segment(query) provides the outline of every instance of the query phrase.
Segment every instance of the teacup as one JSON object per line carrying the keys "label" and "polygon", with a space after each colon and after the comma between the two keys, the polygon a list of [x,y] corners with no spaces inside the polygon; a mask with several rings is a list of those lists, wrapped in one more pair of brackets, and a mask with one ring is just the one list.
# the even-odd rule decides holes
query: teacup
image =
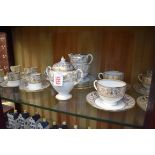
{"label": "teacup", "polygon": [[28,68],[24,68],[24,73],[26,74],[37,73],[37,69],[39,68],[36,67],[26,67]]}
{"label": "teacup", "polygon": [[14,66],[10,66],[11,72],[20,72],[21,68],[21,65],[18,65]]}
{"label": "teacup", "polygon": [[152,74],[150,73],[146,73],[148,74],[139,74],[138,77],[139,80],[146,89],[150,89],[151,82],[152,78]]}
{"label": "teacup", "polygon": [[4,80],[4,73],[3,69],[0,69],[0,82],[3,82]]}
{"label": "teacup", "polygon": [[8,81],[15,81],[20,80],[20,74],[16,72],[9,72],[8,71],[7,76]]}
{"label": "teacup", "polygon": [[7,78],[8,82],[7,85],[10,86],[19,86],[20,82],[20,73],[18,72],[8,72],[7,74]]}
{"label": "teacup", "polygon": [[116,102],[120,100],[124,97],[126,89],[126,83],[122,81],[118,80],[104,79],[100,80],[95,80],[94,82],[94,86],[97,91],[99,96],[101,99],[102,100],[106,102],[111,105],[115,105],[118,103]]}
{"label": "teacup", "polygon": [[32,90],[36,90],[42,88],[42,77],[41,73],[33,73],[27,77],[28,83],[28,88]]}
{"label": "teacup", "polygon": [[107,71],[103,73],[99,73],[98,76],[99,79],[106,79],[119,80],[123,81],[124,79],[124,73],[123,72],[115,71]]}
{"label": "teacup", "polygon": [[77,63],[86,63],[91,64],[93,60],[93,55],[89,53],[90,54],[73,54],[72,53],[68,54],[68,55],[70,59],[70,61],[72,64]]}

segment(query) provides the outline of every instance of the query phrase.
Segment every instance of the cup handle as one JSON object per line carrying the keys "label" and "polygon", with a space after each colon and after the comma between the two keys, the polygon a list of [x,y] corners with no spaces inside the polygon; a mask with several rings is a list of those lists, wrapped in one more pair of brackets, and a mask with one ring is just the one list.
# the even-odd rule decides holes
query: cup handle
{"label": "cup handle", "polygon": [[98,77],[100,80],[103,79],[104,79],[104,73],[100,73],[99,72]]}
{"label": "cup handle", "polygon": [[75,71],[77,75],[79,71],[80,73],[80,78],[73,84],[75,85],[79,83],[83,77],[83,71],[80,69],[78,69]]}
{"label": "cup handle", "polygon": [[97,91],[97,85],[96,87],[97,80],[95,80],[93,84],[94,84],[94,87]]}
{"label": "cup handle", "polygon": [[138,77],[139,80],[142,84],[143,81],[142,80],[143,74],[139,74]]}
{"label": "cup handle", "polygon": [[44,73],[47,77],[48,81],[49,79],[49,70],[51,70],[51,66],[47,66],[45,72]]}
{"label": "cup handle", "polygon": [[86,55],[89,57],[90,57],[90,62],[89,60],[88,64],[91,64],[93,60],[93,55],[91,54]]}

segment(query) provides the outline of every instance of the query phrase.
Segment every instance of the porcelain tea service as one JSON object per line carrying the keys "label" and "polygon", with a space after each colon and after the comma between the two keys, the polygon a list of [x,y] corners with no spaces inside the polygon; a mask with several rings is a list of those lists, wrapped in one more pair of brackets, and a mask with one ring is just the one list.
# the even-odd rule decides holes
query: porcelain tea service
{"label": "porcelain tea service", "polygon": [[57,63],[52,66],[53,67],[49,66],[46,69],[46,73],[50,82],[52,86],[58,93],[56,96],[57,99],[60,100],[67,100],[73,97],[72,96],[70,93],[70,92],[73,88],[73,87],[79,83],[83,76],[83,71],[80,69],[74,69],[73,65],[65,60],[64,57],[62,57],[60,62]]}

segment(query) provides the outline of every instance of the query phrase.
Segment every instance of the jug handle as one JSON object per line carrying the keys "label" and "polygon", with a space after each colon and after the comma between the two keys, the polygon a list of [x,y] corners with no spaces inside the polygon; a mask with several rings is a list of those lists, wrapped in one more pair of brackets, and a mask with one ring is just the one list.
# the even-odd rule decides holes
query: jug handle
{"label": "jug handle", "polygon": [[104,79],[104,73],[100,73],[99,72],[98,77],[100,80],[103,79]]}
{"label": "jug handle", "polygon": [[49,70],[53,69],[51,67],[51,66],[47,66],[45,72],[46,75],[50,75],[48,74]]}
{"label": "jug handle", "polygon": [[90,57],[90,62],[89,60],[88,64],[91,64],[93,60],[93,55],[91,54],[86,55],[89,57]]}
{"label": "jug handle", "polygon": [[142,84],[143,81],[142,80],[143,74],[139,74],[138,77],[139,80]]}
{"label": "jug handle", "polygon": [[94,84],[94,87],[97,91],[97,85],[96,87],[97,80],[95,80],[93,84]]}
{"label": "jug handle", "polygon": [[80,75],[80,78],[73,84],[75,85],[79,83],[83,77],[83,71],[80,69],[78,69],[74,72],[78,73],[78,72],[82,73]]}

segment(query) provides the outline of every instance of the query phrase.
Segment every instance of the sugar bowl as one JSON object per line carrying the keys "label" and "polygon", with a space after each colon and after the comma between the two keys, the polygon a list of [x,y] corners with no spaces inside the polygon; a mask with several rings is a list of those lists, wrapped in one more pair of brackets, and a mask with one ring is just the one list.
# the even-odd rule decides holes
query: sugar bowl
{"label": "sugar bowl", "polygon": [[49,65],[46,69],[46,73],[48,78],[50,82],[53,87],[58,93],[56,96],[57,99],[60,100],[67,100],[73,97],[72,96],[70,93],[74,86],[79,83],[83,76],[83,73],[81,69],[79,69],[75,70],[71,63],[65,61],[64,57],[62,57],[60,62],[59,62],[55,64],[51,67]]}

